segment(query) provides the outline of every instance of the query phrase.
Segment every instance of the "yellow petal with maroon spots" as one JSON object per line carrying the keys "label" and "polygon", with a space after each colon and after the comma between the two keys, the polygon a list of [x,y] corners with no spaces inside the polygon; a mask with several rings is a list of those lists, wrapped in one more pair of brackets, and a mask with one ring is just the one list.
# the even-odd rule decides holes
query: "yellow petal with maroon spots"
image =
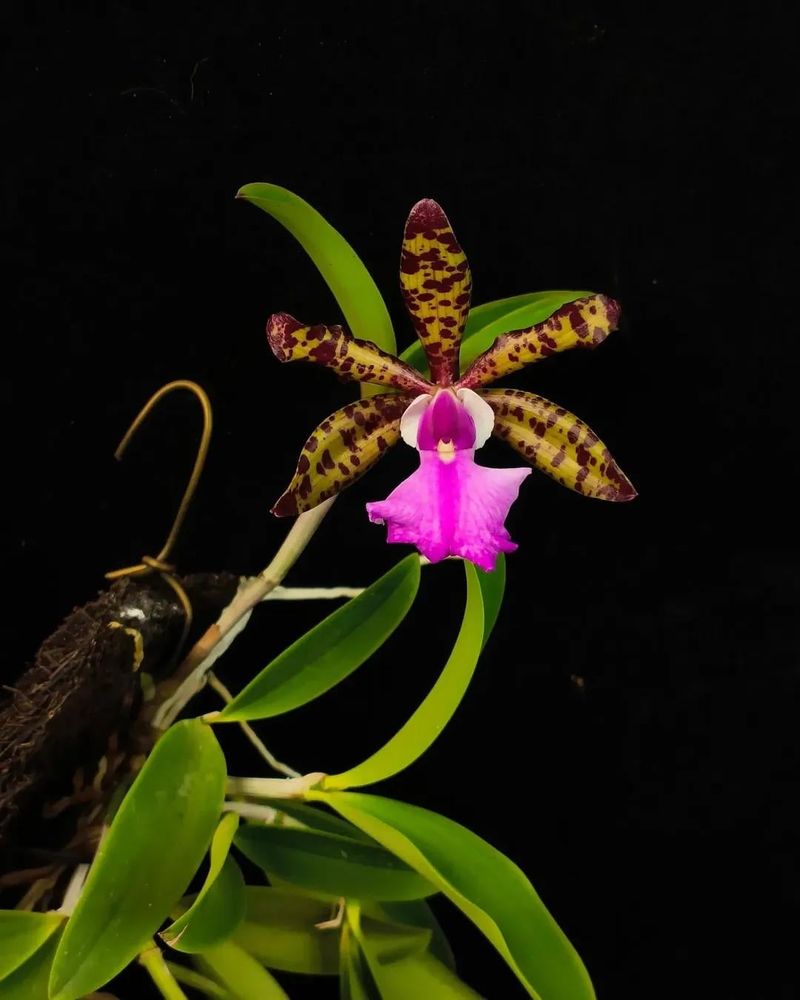
{"label": "yellow petal with maroon spots", "polygon": [[332,369],[341,377],[349,380],[386,386],[415,393],[427,391],[432,387],[418,372],[397,358],[383,351],[371,342],[354,338],[340,326],[305,326],[285,312],[270,316],[267,326],[268,343],[279,362],[306,361],[323,365]]}
{"label": "yellow petal with maroon spots", "polygon": [[411,212],[405,228],[400,274],[403,296],[418,336],[427,356],[433,381],[442,386],[450,385],[458,376],[458,358],[461,339],[469,309],[471,293],[471,278],[467,260],[442,209],[434,200],[426,199],[416,204]]}
{"label": "yellow petal with maroon spots", "polygon": [[513,389],[479,390],[479,395],[491,406],[495,414],[494,434],[509,444],[538,469],[564,485],[584,495],[611,501],[629,501],[637,495],[635,489],[616,463],[606,447],[586,424],[569,411],[539,396]]}
{"label": "yellow petal with maroon spots", "polygon": [[388,448],[399,440],[401,415],[413,400],[414,396],[381,394],[352,403],[336,411],[319,425],[305,443],[294,477],[289,486],[271,510],[277,516],[291,516],[313,508],[351,484],[373,466]]}
{"label": "yellow petal with maroon spots", "polygon": [[460,387],[474,388],[490,383],[503,376],[550,355],[576,347],[592,348],[598,345],[617,327],[620,309],[616,301],[603,295],[593,295],[564,305],[545,321],[529,328],[503,334],[496,339],[491,347],[474,361],[459,382]]}

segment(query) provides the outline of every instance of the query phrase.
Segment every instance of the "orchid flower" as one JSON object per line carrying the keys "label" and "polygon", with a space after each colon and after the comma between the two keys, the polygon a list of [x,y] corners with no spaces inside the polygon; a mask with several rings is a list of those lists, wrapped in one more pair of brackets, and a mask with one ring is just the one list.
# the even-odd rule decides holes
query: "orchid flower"
{"label": "orchid flower", "polygon": [[295,515],[312,508],[357,480],[399,439],[419,451],[420,467],[384,500],[366,504],[370,521],[387,524],[389,543],[411,543],[433,563],[453,554],[491,572],[499,553],[517,549],[503,523],[530,468],[493,469],[475,463],[475,453],[492,434],[505,441],[537,469],[583,495],[613,501],[633,500],[637,493],[595,433],[572,413],[541,397],[521,390],[483,388],[497,379],[552,354],[575,347],[595,347],[616,327],[620,310],[614,299],[594,294],[563,306],[544,322],[502,335],[459,376],[459,350],[471,300],[471,277],[467,260],[440,205],[428,198],[414,205],[405,228],[400,273],[403,298],[431,369],[429,378],[370,342],[354,338],[340,326],[304,325],[283,312],[272,316],[266,328],[270,347],[280,361],[306,360],[331,368],[342,378],[382,386],[385,391],[338,409],[319,425],[305,443],[294,478],[271,512],[278,516]]}

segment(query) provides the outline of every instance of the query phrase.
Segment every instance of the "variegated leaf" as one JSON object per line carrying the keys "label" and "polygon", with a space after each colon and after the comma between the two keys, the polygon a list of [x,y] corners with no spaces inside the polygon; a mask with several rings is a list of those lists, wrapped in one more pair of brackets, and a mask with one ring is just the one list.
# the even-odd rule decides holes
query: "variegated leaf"
{"label": "variegated leaf", "polygon": [[267,326],[267,335],[270,347],[280,362],[301,360],[323,365],[332,369],[343,379],[380,385],[415,393],[427,391],[431,386],[418,372],[392,355],[388,354],[369,341],[356,339],[339,326],[304,325],[285,312],[270,316]]}
{"label": "variegated leaf", "polygon": [[495,414],[494,434],[509,444],[538,469],[564,485],[584,495],[611,501],[628,501],[637,495],[635,489],[616,463],[606,447],[586,424],[569,411],[539,396],[513,389],[481,390],[479,394],[491,406]]}
{"label": "variegated leaf", "polygon": [[433,381],[442,386],[451,385],[458,375],[459,348],[469,309],[471,293],[471,278],[467,260],[442,209],[434,200],[426,199],[414,205],[406,225],[401,260],[400,277],[404,300],[428,360]]}
{"label": "variegated leaf", "polygon": [[620,310],[616,301],[603,295],[594,295],[564,305],[545,321],[529,328],[504,334],[498,337],[490,348],[473,362],[459,382],[462,387],[475,388],[492,382],[544,357],[575,347],[592,348],[602,342],[617,326]]}
{"label": "variegated leaf", "polygon": [[295,475],[287,489],[271,510],[276,516],[290,516],[311,509],[351,484],[375,464],[387,449],[397,443],[400,433],[400,418],[414,396],[382,394],[354,402],[334,412],[316,428],[304,445]]}

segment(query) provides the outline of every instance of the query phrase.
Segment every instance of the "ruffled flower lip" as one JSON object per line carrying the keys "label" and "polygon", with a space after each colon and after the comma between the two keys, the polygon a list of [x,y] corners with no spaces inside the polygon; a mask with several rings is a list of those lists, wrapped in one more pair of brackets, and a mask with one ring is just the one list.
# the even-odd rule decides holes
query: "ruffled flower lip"
{"label": "ruffled flower lip", "polygon": [[480,425],[483,439],[491,430],[493,416],[490,407],[474,393],[464,390],[461,399],[455,391],[443,389],[422,403],[415,402],[404,415],[403,438],[419,450],[421,466],[393,491],[385,501],[366,504],[370,521],[387,524],[387,540],[391,543],[413,544],[432,563],[451,556],[468,559],[486,571],[493,571],[499,552],[513,552],[517,546],[511,539],[504,523],[521,483],[531,472],[530,468],[492,469],[477,465],[474,460]]}

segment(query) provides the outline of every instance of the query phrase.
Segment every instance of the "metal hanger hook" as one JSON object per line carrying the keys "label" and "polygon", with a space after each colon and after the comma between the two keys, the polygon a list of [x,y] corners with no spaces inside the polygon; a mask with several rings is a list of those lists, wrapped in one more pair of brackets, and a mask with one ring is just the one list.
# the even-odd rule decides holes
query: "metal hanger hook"
{"label": "metal hanger hook", "polygon": [[126,432],[115,452],[115,459],[121,459],[134,435],[158,403],[167,395],[179,389],[185,389],[193,394],[201,406],[203,418],[203,426],[196,457],[189,481],[185,489],[176,515],[166,540],[157,557],[143,556],[141,563],[106,573],[106,579],[115,580],[127,576],[143,575],[152,571],[160,572],[165,575],[170,574],[174,568],[166,561],[174,546],[200,479],[207,456],[213,427],[212,409],[208,396],[201,386],[191,380],[177,380],[164,385],[147,401]]}

